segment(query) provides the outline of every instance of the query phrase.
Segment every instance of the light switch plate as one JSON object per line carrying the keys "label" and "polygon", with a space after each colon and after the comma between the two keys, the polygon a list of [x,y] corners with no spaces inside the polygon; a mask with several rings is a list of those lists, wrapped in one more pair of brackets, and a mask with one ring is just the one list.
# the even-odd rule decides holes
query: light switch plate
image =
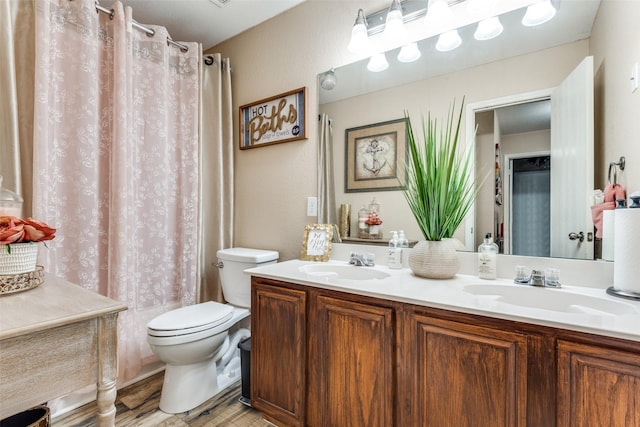
{"label": "light switch plate", "polygon": [[307,216],[317,216],[317,197],[308,197],[307,200]]}
{"label": "light switch plate", "polygon": [[638,80],[638,62],[636,62],[632,67],[630,80],[631,84],[631,93],[635,92],[638,88],[639,83]]}

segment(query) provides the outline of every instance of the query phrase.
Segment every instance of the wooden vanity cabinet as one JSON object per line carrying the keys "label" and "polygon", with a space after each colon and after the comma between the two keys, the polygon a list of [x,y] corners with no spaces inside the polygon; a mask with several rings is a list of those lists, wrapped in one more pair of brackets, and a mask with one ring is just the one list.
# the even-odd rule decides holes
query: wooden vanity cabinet
{"label": "wooden vanity cabinet", "polygon": [[254,277],[252,281],[252,316],[251,395],[253,406],[264,414],[266,419],[279,426],[442,426],[497,427],[640,426],[640,343],[544,326],[421,306]]}
{"label": "wooden vanity cabinet", "polygon": [[558,427],[578,426],[582,427],[595,426],[619,427],[640,426],[640,351],[629,352],[601,346],[591,345],[564,340],[558,340]]}
{"label": "wooden vanity cabinet", "polygon": [[251,323],[252,333],[251,356],[251,398],[252,406],[261,411],[268,420],[287,426],[305,426],[306,384],[306,349],[307,331],[306,324],[307,292],[303,289],[280,282],[252,277],[252,303]]}
{"label": "wooden vanity cabinet", "polygon": [[[283,426],[374,426],[387,427],[395,425],[395,409],[397,405],[396,378],[395,374],[397,337],[395,308],[398,304],[260,278],[252,277],[252,306],[251,395],[252,405],[263,413],[270,422]],[[381,302],[369,305],[366,300]]]}
{"label": "wooden vanity cabinet", "polygon": [[409,313],[405,331],[410,375],[406,378],[410,382],[411,416],[401,425],[424,426],[527,426],[527,336],[519,333],[503,331],[471,324],[437,318],[418,310]]}
{"label": "wooden vanity cabinet", "polygon": [[309,329],[308,378],[309,385],[307,419],[307,426],[393,426],[395,421],[396,396],[396,316],[393,304],[369,303],[367,298],[356,298],[342,294],[338,297],[323,291],[311,293],[308,322]]}

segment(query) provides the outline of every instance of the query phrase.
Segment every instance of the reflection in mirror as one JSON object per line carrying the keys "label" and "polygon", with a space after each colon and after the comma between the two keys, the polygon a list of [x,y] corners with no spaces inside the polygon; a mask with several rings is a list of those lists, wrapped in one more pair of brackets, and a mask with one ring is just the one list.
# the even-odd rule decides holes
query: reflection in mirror
{"label": "reflection in mirror", "polygon": [[[444,54],[435,50],[436,37],[422,40],[419,44],[425,62],[420,65],[394,62],[395,54],[388,55],[391,60],[389,70],[381,73],[372,73],[366,70],[366,60],[335,68],[337,84],[332,91],[320,90],[320,112],[328,114],[334,120],[334,157],[336,204],[349,203],[354,211],[367,204],[374,194],[381,205],[380,216],[384,223],[385,234],[403,228],[410,239],[422,239],[421,235],[400,191],[353,194],[344,192],[344,129],[401,118],[407,110],[415,122],[428,113],[435,117],[444,117],[451,102],[465,99],[468,114],[471,105],[486,103],[492,99],[513,97],[519,94],[538,93],[539,99],[550,98],[551,90],[560,84],[589,53],[589,36],[600,2],[588,0],[584,2],[567,1],[563,3],[555,18],[538,29],[523,29],[521,22],[525,10],[516,10],[500,17],[504,27],[504,34],[494,39],[482,42],[473,39],[475,24],[458,30],[464,42],[459,49]],[[495,207],[496,187],[489,184],[481,191],[488,197],[489,213],[478,202],[477,217],[472,218],[467,230],[460,230],[456,237],[470,250],[477,248],[476,238],[490,231],[497,235],[499,228]],[[549,138],[550,129],[516,129],[503,129],[505,140],[522,138],[522,134]],[[500,109],[495,113],[486,105],[478,111],[479,123],[483,115],[503,122],[505,126],[512,121],[506,116],[519,108]],[[482,155],[488,158],[476,167],[485,172],[495,168],[495,142],[490,142],[490,154],[477,152],[478,160]],[[502,248],[505,253],[515,253],[513,240],[505,241],[503,232]],[[549,147],[527,150],[532,156],[549,155]],[[481,126],[478,136],[478,141],[489,138]],[[504,161],[506,147],[502,147],[502,153],[497,153]],[[550,242],[540,242],[541,247],[550,246]],[[468,133],[469,120],[463,131]],[[508,161],[518,158],[513,153]],[[502,180],[504,197],[504,176]],[[506,215],[514,216],[510,211]]]}
{"label": "reflection in mirror", "polygon": [[[550,220],[550,174],[551,170],[550,147],[550,113],[551,103],[549,99],[545,99],[475,112],[476,134],[476,164],[479,169],[484,164],[495,164],[494,185],[485,185],[480,191],[482,192],[476,203],[476,222],[478,229],[491,231],[496,238],[500,253],[533,256],[550,256],[549,228]],[[477,247],[482,236],[476,233],[475,242]]]}

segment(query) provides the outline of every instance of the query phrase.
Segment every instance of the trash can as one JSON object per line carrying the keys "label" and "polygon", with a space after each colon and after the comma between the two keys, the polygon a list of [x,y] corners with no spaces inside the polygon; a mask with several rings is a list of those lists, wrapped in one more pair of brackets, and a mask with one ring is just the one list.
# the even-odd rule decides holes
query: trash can
{"label": "trash can", "polygon": [[46,406],[38,406],[1,420],[0,421],[0,427],[50,427],[50,409]]}
{"label": "trash can", "polygon": [[251,336],[239,341],[238,346],[240,350],[241,374],[241,393],[240,402],[248,406],[251,406],[250,391],[250,360],[251,340]]}

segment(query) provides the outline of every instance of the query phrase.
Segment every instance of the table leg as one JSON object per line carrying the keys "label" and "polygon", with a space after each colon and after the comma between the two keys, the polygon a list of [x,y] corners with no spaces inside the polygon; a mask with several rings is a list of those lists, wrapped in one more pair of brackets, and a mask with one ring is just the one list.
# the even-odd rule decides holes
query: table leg
{"label": "table leg", "polygon": [[115,416],[116,414],[115,401],[117,393],[116,382],[118,372],[117,351],[117,312],[98,318],[98,372],[97,395],[97,425],[100,427],[111,427],[115,426]]}

